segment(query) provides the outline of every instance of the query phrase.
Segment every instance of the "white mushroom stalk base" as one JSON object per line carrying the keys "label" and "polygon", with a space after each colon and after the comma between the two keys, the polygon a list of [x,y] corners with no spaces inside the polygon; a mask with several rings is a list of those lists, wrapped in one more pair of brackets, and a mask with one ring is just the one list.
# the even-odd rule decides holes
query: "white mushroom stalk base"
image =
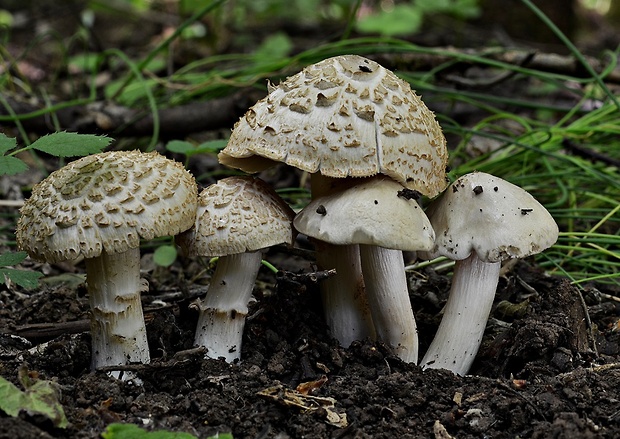
{"label": "white mushroom stalk base", "polygon": [[449,297],[446,304],[443,317],[437,332],[421,363],[424,368],[447,369],[458,375],[465,375],[469,370],[477,354],[492,306],[498,282],[501,263],[497,262],[490,263],[481,261],[474,252],[467,259],[456,261]]}
{"label": "white mushroom stalk base", "polygon": [[[148,287],[146,281],[140,279],[140,248],[135,248],[122,253],[111,255],[104,252],[98,257],[86,259],[87,281],[91,311],[92,360],[90,365],[93,370],[103,366],[115,366],[133,363],[149,363],[150,359],[145,325],[140,296]],[[133,374],[119,371],[109,375],[126,380],[134,378]]]}
{"label": "white mushroom stalk base", "polygon": [[349,347],[353,341],[369,337],[374,339],[375,332],[366,295],[360,262],[359,245],[332,245],[318,240],[316,244],[317,256],[317,263],[321,269],[336,269],[336,275],[322,281],[320,285],[325,319],[333,337],[344,347]]}
{"label": "white mushroom stalk base", "polygon": [[205,299],[200,302],[199,307],[200,313],[194,341],[195,346],[204,346],[207,350],[206,357],[217,359],[223,357],[229,364],[240,358],[243,331],[248,310],[248,306],[261,262],[262,256],[261,251],[256,251],[220,257],[214,273]]}
{"label": "white mushroom stalk base", "polygon": [[418,359],[418,338],[416,324],[409,297],[402,251],[382,248],[378,246],[360,245],[361,264],[365,282],[367,295],[373,321],[378,339],[392,346],[397,356],[406,362],[416,363]]}

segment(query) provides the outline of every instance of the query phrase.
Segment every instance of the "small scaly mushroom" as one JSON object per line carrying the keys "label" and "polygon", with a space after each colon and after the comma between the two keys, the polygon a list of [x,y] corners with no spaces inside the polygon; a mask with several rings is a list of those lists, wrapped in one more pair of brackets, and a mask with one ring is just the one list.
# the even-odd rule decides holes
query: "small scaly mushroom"
{"label": "small scaly mushroom", "polygon": [[[89,299],[91,310],[92,368],[150,362],[150,357],[140,297],[140,293],[148,289],[148,283],[140,277],[140,238],[147,240],[162,236],[175,235],[191,227],[194,223],[198,187],[193,177],[183,166],[156,153],[144,153],[137,151],[112,151],[83,157],[54,172],[34,187],[31,196],[22,207],[16,235],[18,247],[36,260],[52,263],[75,259],[81,256],[85,258]],[[112,376],[129,380],[133,375],[114,371]]]}
{"label": "small scaly mushroom", "polygon": [[435,246],[431,252],[418,254],[427,259],[442,256],[456,260],[450,293],[439,328],[428,350],[420,363],[424,368],[444,368],[462,376],[468,372],[478,351],[494,299],[502,261],[513,258],[521,258],[541,252],[555,243],[558,236],[558,226],[547,210],[525,190],[497,177],[481,172],[476,172],[462,176],[447,189],[442,197],[432,203],[427,212],[436,234]]}
{"label": "small scaly mushroom", "polygon": [[206,297],[199,302],[199,318],[193,344],[207,348],[206,356],[215,359],[222,357],[230,363],[240,359],[243,332],[249,303],[262,258],[261,249],[283,243],[292,244],[293,238],[292,221],[294,212],[264,181],[252,177],[227,177],[204,189],[199,196],[195,226],[176,237],[177,243],[187,256],[200,256],[219,257]]}

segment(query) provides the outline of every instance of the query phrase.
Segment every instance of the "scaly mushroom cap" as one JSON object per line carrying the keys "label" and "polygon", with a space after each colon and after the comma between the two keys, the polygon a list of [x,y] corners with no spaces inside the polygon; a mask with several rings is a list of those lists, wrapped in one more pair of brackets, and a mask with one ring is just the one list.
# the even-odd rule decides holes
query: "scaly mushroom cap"
{"label": "scaly mushroom cap", "polygon": [[558,237],[558,226],[547,210],[525,190],[502,179],[482,172],[475,172],[463,176],[454,182],[445,192],[441,199],[435,200],[426,211],[437,236],[433,251],[428,254],[420,254],[424,258],[430,258],[442,255],[454,260],[466,259],[474,250],[480,259],[486,262],[496,262],[512,258],[519,258],[538,253],[554,244]]}
{"label": "scaly mushroom cap", "polygon": [[257,172],[281,161],[309,172],[337,178],[373,176],[380,173],[387,175],[409,188],[433,197],[446,187],[445,172],[448,156],[445,140],[440,127],[433,114],[412,90],[409,84],[375,62],[356,55],[345,55],[327,59],[304,69],[275,87],[270,87],[269,95],[255,104],[236,124],[227,147],[218,155],[222,164],[249,172]]}
{"label": "scaly mushroom cap", "polygon": [[155,152],[145,153],[138,151],[113,151],[83,157],[54,172],[34,187],[31,196],[22,207],[16,235],[18,247],[37,260],[55,262],[74,259],[81,255],[86,258],[98,257],[104,250],[109,254],[120,253],[139,246],[141,238],[149,240],[161,236],[175,235],[191,227],[194,223],[197,198],[197,187],[194,177],[179,163],[168,159]]}
{"label": "scaly mushroom cap", "polygon": [[297,230],[309,236],[331,244],[342,245],[360,244],[375,245],[390,249],[414,251],[415,250],[429,250],[433,248],[435,235],[429,220],[410,192],[400,184],[386,177],[377,177],[357,184],[350,188],[313,200],[294,218],[294,225]]}
{"label": "scaly mushroom cap", "polygon": [[199,195],[197,217],[193,228],[177,236],[177,242],[187,256],[224,256],[257,250],[282,243],[292,244],[293,240],[292,220],[295,212],[268,185],[258,178],[234,176],[223,179],[203,190]]}

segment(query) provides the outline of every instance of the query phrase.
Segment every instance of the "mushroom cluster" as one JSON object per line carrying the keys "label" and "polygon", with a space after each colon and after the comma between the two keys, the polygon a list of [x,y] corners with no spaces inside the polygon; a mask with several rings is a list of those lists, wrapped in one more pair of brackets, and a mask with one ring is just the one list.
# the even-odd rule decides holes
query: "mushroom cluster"
{"label": "mushroom cluster", "polygon": [[[321,288],[326,319],[334,337],[347,347],[353,340],[375,335],[395,348],[399,356],[406,361],[417,362],[417,332],[407,290],[401,250],[429,249],[433,241],[423,235],[433,232],[428,226],[414,245],[368,237],[380,231],[385,221],[378,214],[384,209],[385,203],[368,210],[363,201],[368,185],[353,195],[356,185],[366,183],[361,177],[385,176],[376,181],[386,185],[380,198],[398,199],[398,193],[407,189],[433,198],[446,187],[445,169],[448,157],[445,139],[433,114],[406,82],[374,61],[355,55],[344,55],[327,59],[308,67],[269,90],[268,96],[256,103],[236,124],[226,147],[218,156],[222,164],[248,172],[258,172],[280,161],[312,174],[312,214],[302,213],[303,218],[295,221],[296,227],[316,240],[317,262],[323,270],[336,268],[337,274],[334,279],[323,282]],[[367,223],[350,230],[353,234],[348,239],[336,240],[324,233],[315,233],[309,226],[312,216],[324,224],[335,219],[334,213],[320,214],[326,204],[318,200],[329,196],[337,204],[345,192],[356,198],[358,204],[347,211],[340,206],[330,212],[342,211],[346,221],[332,224],[337,228],[355,220],[356,212],[368,211]],[[417,206],[414,199],[401,200],[415,211]]]}
{"label": "mushroom cluster", "polygon": [[[252,174],[280,162],[311,173],[311,202],[297,214],[263,181],[250,176],[225,178],[198,193],[195,179],[180,164],[156,154],[133,151],[100,153],[74,161],[36,185],[22,210],[17,229],[17,245],[35,259],[52,263],[84,257],[91,309],[92,368],[150,361],[140,296],[149,286],[140,276],[140,240],[172,235],[187,257],[219,257],[206,297],[198,303],[199,315],[193,344],[205,347],[207,357],[233,362],[240,359],[245,318],[264,249],[280,243],[293,244],[296,231],[306,234],[315,244],[319,269],[336,269],[336,275],[320,283],[325,318],[334,336],[344,347],[366,336],[386,342],[403,361],[418,363],[418,336],[404,268],[403,251],[415,251],[424,258],[443,256],[456,260],[450,294],[438,332],[420,364],[425,368],[446,368],[458,374],[467,373],[478,350],[493,301],[502,260],[532,255],[554,245],[559,231],[550,214],[527,192],[497,177],[479,172],[460,177],[447,189],[446,167],[448,158],[445,138],[435,117],[406,82],[375,62],[353,54],[330,58],[310,66],[274,87],[236,123],[227,146],[219,155],[220,163]],[[425,212],[417,202],[420,194],[433,199],[443,192]]]}

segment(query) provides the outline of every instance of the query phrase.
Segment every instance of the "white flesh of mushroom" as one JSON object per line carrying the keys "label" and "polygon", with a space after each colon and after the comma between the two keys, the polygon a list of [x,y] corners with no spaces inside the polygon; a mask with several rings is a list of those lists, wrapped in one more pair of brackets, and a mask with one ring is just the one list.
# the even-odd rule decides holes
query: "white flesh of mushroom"
{"label": "white flesh of mushroom", "polygon": [[343,347],[349,347],[353,341],[376,337],[365,290],[360,259],[359,246],[355,245],[333,245],[320,241],[316,243],[317,253],[317,263],[321,268],[330,269],[335,269],[337,275],[321,281],[321,293],[325,318],[332,335]]}
{"label": "white flesh of mushroom", "polygon": [[369,245],[360,245],[361,263],[366,285],[366,292],[378,338],[393,347],[398,357],[407,362],[417,363],[418,357],[418,339],[415,319],[408,293],[408,289],[404,266],[402,251]]}
{"label": "white flesh of mushroom", "polygon": [[220,257],[217,264],[207,295],[199,304],[199,318],[194,341],[194,345],[206,347],[208,357],[216,359],[222,357],[229,363],[240,358],[243,331],[254,284],[261,264],[261,252],[249,252]]}
{"label": "white flesh of mushroom", "polygon": [[486,323],[491,310],[498,282],[501,262],[483,262],[474,252],[467,258],[456,262],[454,269],[450,293],[444,310],[444,314],[436,334],[421,363],[425,368],[446,369],[450,370],[456,374],[463,375],[469,371],[477,353],[486,327]]}
{"label": "white flesh of mushroom", "polygon": [[[92,357],[90,367],[94,370],[103,366],[150,362],[146,331],[140,297],[141,293],[149,288],[145,280],[140,280],[140,248],[135,248],[112,256],[104,252],[98,257],[86,259],[87,281],[91,311]],[[110,373],[113,377],[126,379],[133,378],[133,374],[115,371]]]}

